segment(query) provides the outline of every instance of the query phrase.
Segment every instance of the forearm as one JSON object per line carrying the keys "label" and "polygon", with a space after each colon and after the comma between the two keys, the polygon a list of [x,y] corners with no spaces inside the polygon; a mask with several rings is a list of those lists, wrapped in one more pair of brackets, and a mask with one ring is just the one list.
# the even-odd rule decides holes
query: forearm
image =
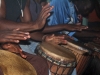
{"label": "forearm", "polygon": [[32,39],[36,41],[42,41],[43,39],[41,38],[45,35],[41,32],[32,32],[31,34],[30,32],[31,39]]}
{"label": "forearm", "polygon": [[48,33],[60,31],[65,29],[65,25],[56,25],[52,26],[46,26],[42,32],[44,33]]}
{"label": "forearm", "polygon": [[83,31],[81,32],[76,32],[74,35],[74,36],[82,38],[84,37],[87,38],[96,37],[96,33],[92,32]]}
{"label": "forearm", "polygon": [[38,24],[37,26],[35,22],[26,22],[28,23],[24,22],[16,22],[8,20],[2,19],[4,20],[0,20],[0,30],[7,30],[5,29],[9,30],[13,30],[18,28],[23,31],[31,31],[39,29],[38,28]]}

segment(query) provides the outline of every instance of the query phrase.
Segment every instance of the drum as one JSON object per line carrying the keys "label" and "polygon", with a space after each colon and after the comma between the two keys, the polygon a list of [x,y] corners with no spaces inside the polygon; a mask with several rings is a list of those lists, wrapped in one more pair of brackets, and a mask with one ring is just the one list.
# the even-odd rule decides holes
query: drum
{"label": "drum", "polygon": [[100,45],[93,42],[89,42],[84,44],[86,45],[86,46],[93,50],[92,56],[93,54],[94,58],[96,55],[100,60]]}
{"label": "drum", "polygon": [[37,75],[37,74],[34,68],[30,63],[19,56],[15,54],[4,50],[0,50],[0,68],[2,71],[4,75]]}
{"label": "drum", "polygon": [[92,52],[93,50],[91,62],[88,67],[85,73],[85,75],[100,75],[100,45],[96,43],[92,42],[87,42],[89,43],[85,43],[86,46],[90,48],[91,48]]}
{"label": "drum", "polygon": [[88,64],[90,57],[90,52],[87,48],[87,46],[85,49],[85,46],[79,43],[72,40],[67,40],[67,45],[61,45],[68,49],[72,51],[75,55],[77,60],[77,64],[76,68],[77,72],[77,75],[82,75],[86,68]]}
{"label": "drum", "polygon": [[68,49],[65,48],[58,45],[53,44],[51,43],[43,42],[37,47],[38,53],[39,55],[46,59],[49,66],[49,67],[51,74],[52,75],[71,75],[72,72],[76,65],[76,58],[74,54]]}

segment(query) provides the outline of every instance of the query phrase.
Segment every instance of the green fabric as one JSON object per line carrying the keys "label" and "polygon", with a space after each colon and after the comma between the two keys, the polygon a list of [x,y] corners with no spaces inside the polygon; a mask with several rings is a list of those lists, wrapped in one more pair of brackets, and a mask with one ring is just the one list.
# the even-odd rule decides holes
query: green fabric
{"label": "green fabric", "polygon": [[[17,21],[17,18],[18,20],[21,14],[21,9],[19,4],[17,0],[5,0],[6,6],[6,19],[14,21]],[[22,0],[22,9],[24,9],[25,5],[27,0]],[[21,0],[19,0],[19,1],[21,5]]]}
{"label": "green fabric", "polygon": [[88,25],[88,19],[83,17],[82,24],[83,25]]}

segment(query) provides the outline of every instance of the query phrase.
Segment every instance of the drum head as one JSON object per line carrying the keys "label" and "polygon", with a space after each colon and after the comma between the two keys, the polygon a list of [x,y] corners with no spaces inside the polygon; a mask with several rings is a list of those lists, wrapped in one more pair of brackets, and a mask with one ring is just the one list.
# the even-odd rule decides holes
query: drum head
{"label": "drum head", "polygon": [[37,75],[36,72],[34,68],[30,63],[19,56],[15,54],[4,50],[0,50],[0,67],[2,70],[4,74],[5,75]]}
{"label": "drum head", "polygon": [[49,56],[56,60],[63,62],[66,62],[64,63],[69,62],[75,62],[76,60],[76,58],[74,54],[69,50],[61,46],[51,43],[46,42],[42,42],[40,45],[40,47],[43,51],[44,52]]}
{"label": "drum head", "polygon": [[91,53],[90,49],[83,44],[79,42],[75,41],[71,39],[67,39],[67,45],[62,45],[62,46],[67,48],[77,53],[82,54],[87,54]]}

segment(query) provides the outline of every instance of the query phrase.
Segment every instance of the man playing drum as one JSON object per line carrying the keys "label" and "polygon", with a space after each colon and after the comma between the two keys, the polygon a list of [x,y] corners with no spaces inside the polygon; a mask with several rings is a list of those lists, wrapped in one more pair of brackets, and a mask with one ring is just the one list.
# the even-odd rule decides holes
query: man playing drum
{"label": "man playing drum", "polygon": [[[74,34],[76,32],[71,33],[66,31],[67,30],[74,31],[75,29],[72,29],[75,27],[74,23],[75,24],[80,21],[78,21],[77,13],[75,13],[76,11],[74,8],[74,7],[73,3],[75,3],[76,7],[79,7],[77,5],[82,3],[80,2],[82,1],[76,0],[72,0],[75,1],[72,3],[71,1],[67,0],[58,0],[60,1],[54,0],[40,0],[42,3],[42,1],[47,2],[45,1],[50,1],[50,5],[55,7],[54,8],[52,11],[53,12],[50,16],[48,20],[49,21],[47,21],[49,26],[46,26],[44,30],[43,31],[44,33],[46,29],[47,31],[45,32],[50,32],[64,30],[64,33],[70,33],[67,35],[71,35],[70,36]],[[88,11],[90,12],[85,13],[81,12],[82,13],[78,13],[84,15],[90,13],[91,10],[92,12],[93,9],[89,10]],[[81,24],[80,26],[77,26],[76,27],[76,30],[79,30],[80,28]],[[85,7],[81,5],[82,7],[82,8],[83,12],[85,9],[83,7]],[[83,1],[83,5],[84,3],[86,1]],[[89,7],[90,8],[92,7],[92,5]],[[88,8],[88,7],[87,7],[86,11]],[[79,8],[77,9],[81,10]],[[86,2],[88,2],[87,0]],[[91,4],[91,2],[89,3]],[[44,2],[43,4],[45,4]],[[86,6],[88,5],[84,5]],[[79,29],[77,28],[79,27]],[[50,29],[47,29],[48,28]]]}
{"label": "man playing drum", "polygon": [[[31,23],[31,19],[29,10],[28,5],[29,7],[29,0],[0,0],[1,4],[0,5],[0,30],[13,30],[19,28],[20,28],[21,31],[29,31],[38,30],[42,28],[43,27],[44,27],[45,22],[46,18],[51,14],[49,14],[50,10],[54,7],[50,7],[48,3],[46,6],[44,6],[38,19],[36,20],[38,21],[32,22]],[[40,57],[36,56],[35,58],[35,56],[31,58],[33,62],[34,61],[39,63],[35,63],[38,65],[35,65],[38,70],[37,69],[37,74],[39,75],[43,74],[41,75],[48,75],[48,67],[45,61]],[[22,22],[16,22],[19,17],[21,21]],[[31,57],[30,55],[27,57]],[[19,52],[21,52],[20,50]],[[42,62],[42,66],[41,64]],[[41,67],[43,68],[40,68]]]}

